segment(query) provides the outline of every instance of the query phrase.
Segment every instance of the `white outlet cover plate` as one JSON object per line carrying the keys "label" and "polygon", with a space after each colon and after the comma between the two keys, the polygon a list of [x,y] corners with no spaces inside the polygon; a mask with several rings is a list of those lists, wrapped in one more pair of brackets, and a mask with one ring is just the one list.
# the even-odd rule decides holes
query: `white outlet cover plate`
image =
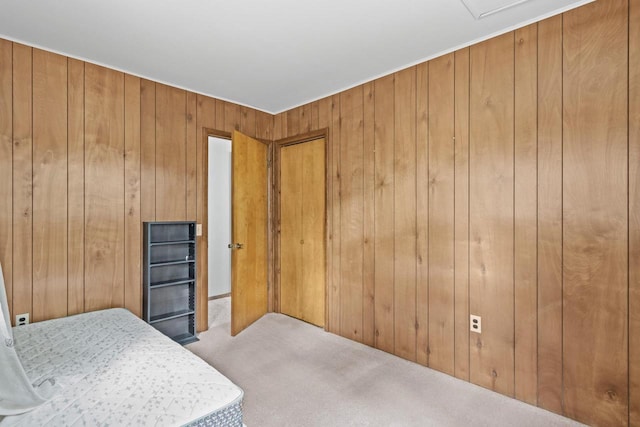
{"label": "white outlet cover plate", "polygon": [[[27,314],[20,314],[15,316],[15,324],[18,325],[26,325],[30,323],[29,314],[30,313],[25,313]],[[25,319],[23,320],[21,322],[21,319]]]}
{"label": "white outlet cover plate", "polygon": [[481,333],[482,329],[481,321],[481,317],[476,315],[470,315],[470,331],[478,333]]}

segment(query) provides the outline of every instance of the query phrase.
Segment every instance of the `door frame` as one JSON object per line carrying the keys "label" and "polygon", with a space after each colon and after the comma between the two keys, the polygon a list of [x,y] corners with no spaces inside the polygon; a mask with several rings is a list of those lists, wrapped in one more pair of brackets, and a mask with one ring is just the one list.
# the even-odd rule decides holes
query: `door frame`
{"label": "door frame", "polygon": [[[197,243],[198,258],[197,267],[196,293],[197,297],[196,326],[197,333],[208,330],[208,208],[208,172],[209,168],[208,161],[208,137],[215,137],[232,141],[232,132],[203,127],[200,151],[202,157],[201,161],[202,167],[202,181],[197,190],[197,204],[204,207],[200,223],[202,227],[202,235],[198,236]],[[273,153],[273,141],[263,139],[248,135],[266,145],[268,158],[267,171],[267,213],[268,217],[267,230],[267,251],[268,255],[267,264],[268,268],[267,287],[267,293],[269,300],[268,311],[271,311],[274,278],[273,247],[274,243],[273,216],[273,169],[272,165]]]}
{"label": "door frame", "polygon": [[269,311],[281,313],[280,302],[281,293],[280,288],[280,222],[281,218],[280,205],[280,198],[281,184],[280,180],[281,164],[281,152],[282,148],[293,145],[301,144],[319,139],[324,139],[325,163],[325,201],[324,224],[325,262],[324,268],[325,272],[325,313],[324,330],[329,330],[328,319],[328,310],[329,272],[327,268],[328,264],[330,246],[329,241],[328,218],[329,214],[328,210],[329,192],[329,178],[330,168],[328,155],[329,153],[329,128],[325,128],[281,139],[274,141],[273,152],[273,163],[272,172],[274,185],[272,210],[275,230],[274,235],[275,239],[273,247],[273,267],[274,272],[272,292],[269,300],[274,302]]}

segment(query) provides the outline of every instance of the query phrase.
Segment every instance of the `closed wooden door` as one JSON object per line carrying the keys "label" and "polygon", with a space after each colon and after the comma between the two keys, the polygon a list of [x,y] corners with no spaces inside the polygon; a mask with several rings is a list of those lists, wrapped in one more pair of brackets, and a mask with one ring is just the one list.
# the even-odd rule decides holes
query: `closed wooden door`
{"label": "closed wooden door", "polygon": [[325,322],[325,139],[321,138],[312,141],[281,148],[280,164],[280,312],[322,327]]}
{"label": "closed wooden door", "polygon": [[[231,334],[236,335],[267,312],[268,243],[267,233],[268,221],[268,190],[267,171],[268,149],[267,145],[234,130],[232,137],[232,240],[231,305]],[[216,225],[210,224],[210,228]]]}

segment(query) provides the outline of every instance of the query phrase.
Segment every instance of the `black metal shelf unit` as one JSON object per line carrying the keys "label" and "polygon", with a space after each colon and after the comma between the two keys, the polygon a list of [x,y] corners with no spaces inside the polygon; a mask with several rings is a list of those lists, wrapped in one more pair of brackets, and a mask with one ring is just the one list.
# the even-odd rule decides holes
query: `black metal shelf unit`
{"label": "black metal shelf unit", "polygon": [[144,229],[144,320],[178,343],[183,344],[197,341],[195,327],[196,289],[196,265],[195,222],[144,222]]}

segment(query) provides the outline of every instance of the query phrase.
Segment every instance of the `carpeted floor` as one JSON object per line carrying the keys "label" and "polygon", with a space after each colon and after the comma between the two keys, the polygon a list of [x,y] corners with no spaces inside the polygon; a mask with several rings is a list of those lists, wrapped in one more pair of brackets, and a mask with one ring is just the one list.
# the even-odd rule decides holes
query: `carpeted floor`
{"label": "carpeted floor", "polygon": [[190,344],[187,348],[211,364],[245,390],[244,421],[249,427],[292,426],[300,427],[327,426],[573,426],[581,425],[570,420],[360,344],[325,332],[321,329],[281,314],[268,314],[233,339],[229,333],[229,298],[210,301],[210,330],[199,335],[200,342]]}

